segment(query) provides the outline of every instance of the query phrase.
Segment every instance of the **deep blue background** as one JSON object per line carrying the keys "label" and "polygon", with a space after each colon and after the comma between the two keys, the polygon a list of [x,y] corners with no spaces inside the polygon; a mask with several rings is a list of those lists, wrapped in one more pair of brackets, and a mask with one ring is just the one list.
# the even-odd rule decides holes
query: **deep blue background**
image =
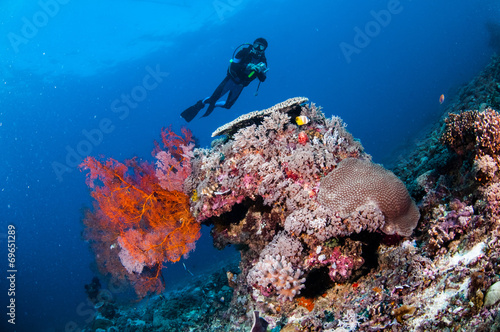
{"label": "deep blue background", "polygon": [[[261,85],[258,96],[254,96],[257,83],[249,85],[231,110],[218,109],[208,118],[196,119],[188,125],[203,146],[209,146],[211,133],[219,126],[244,113],[269,107],[290,97],[305,96],[323,107],[327,116],[338,115],[348,124],[349,131],[362,142],[375,161],[388,164],[396,158],[398,149],[412,143],[415,136],[439,117],[443,109],[437,100],[442,93],[447,95],[469,80],[484,67],[493,53],[485,23],[498,21],[500,7],[492,0],[400,1],[401,12],[391,16],[391,22],[372,35],[370,43],[347,61],[340,48],[341,43],[354,44],[356,26],[362,30],[374,20],[371,11],[385,10],[391,1],[212,1],[111,1],[61,2],[57,11],[24,43],[12,46],[12,33],[22,37],[22,26],[43,10],[39,3],[9,0],[2,4],[0,43],[0,216],[1,276],[7,271],[6,238],[7,224],[14,224],[17,229],[17,326],[7,331],[62,331],[71,320],[81,327],[88,316],[84,286],[94,275],[90,267],[93,258],[81,236],[81,209],[91,203],[82,172],[72,166],[58,179],[53,168],[54,163],[64,164],[68,148],[76,149],[85,138],[81,131],[97,129],[102,119],[109,119],[114,127],[90,153],[122,160],[134,156],[148,158],[162,127],[172,124],[177,131],[184,123],[178,116],[182,110],[211,93],[223,78],[233,50],[241,44],[262,36],[268,40],[268,80]],[[148,66],[169,74],[123,119],[111,110],[112,102],[142,84]],[[211,240],[205,228],[197,249],[184,264],[195,274],[234,253],[211,250]],[[180,264],[168,267],[165,275],[170,285],[189,276]],[[0,286],[3,309],[6,304],[7,282],[2,276]],[[0,327],[6,323],[6,315],[2,309]]]}

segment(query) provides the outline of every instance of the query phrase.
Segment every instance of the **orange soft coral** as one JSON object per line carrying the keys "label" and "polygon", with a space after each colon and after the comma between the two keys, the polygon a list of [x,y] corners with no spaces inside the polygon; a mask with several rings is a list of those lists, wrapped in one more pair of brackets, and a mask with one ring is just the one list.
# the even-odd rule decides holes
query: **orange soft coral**
{"label": "orange soft coral", "polygon": [[87,184],[92,190],[91,195],[96,201],[93,212],[87,212],[84,222],[87,228],[84,235],[94,249],[101,272],[110,274],[121,279],[126,276],[133,284],[139,296],[145,296],[148,292],[161,290],[163,285],[160,281],[162,264],[167,261],[175,262],[194,248],[194,244],[200,235],[200,227],[189,211],[189,197],[182,192],[165,190],[159,183],[152,164],[145,162],[139,163],[134,159],[121,163],[112,159],[102,162],[88,156],[80,167],[88,171]]}

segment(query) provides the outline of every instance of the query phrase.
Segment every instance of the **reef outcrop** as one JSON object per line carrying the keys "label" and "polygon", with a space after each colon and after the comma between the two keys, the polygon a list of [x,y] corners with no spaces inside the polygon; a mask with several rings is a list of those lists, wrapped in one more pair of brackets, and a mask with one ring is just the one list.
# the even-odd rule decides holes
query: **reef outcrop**
{"label": "reef outcrop", "polygon": [[[411,152],[405,154],[391,172],[375,164],[338,117],[326,118],[320,108],[304,99],[296,99],[290,104],[278,104],[249,122],[239,122],[224,127],[225,136],[214,140],[211,148],[196,148],[190,153],[191,171],[181,190],[190,197],[190,211],[196,222],[211,225],[214,244],[218,249],[233,244],[242,253],[239,263],[216,273],[217,282],[196,278],[198,285],[155,297],[150,308],[129,312],[133,320],[114,322],[122,330],[144,331],[160,326],[186,331],[194,329],[213,331],[249,331],[256,309],[273,331],[500,331],[498,288],[500,280],[500,153],[498,100],[492,90],[500,86],[498,67],[499,58],[494,58],[491,64],[453,99],[439,123],[421,139]],[[190,305],[177,312],[170,307],[168,299]],[[186,321],[173,320],[167,313],[171,311]]]}

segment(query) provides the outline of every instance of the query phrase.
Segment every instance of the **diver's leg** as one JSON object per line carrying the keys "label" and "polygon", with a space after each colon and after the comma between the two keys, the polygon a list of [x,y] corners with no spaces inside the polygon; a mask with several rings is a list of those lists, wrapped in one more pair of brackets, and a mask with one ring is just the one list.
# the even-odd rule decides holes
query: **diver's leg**
{"label": "diver's leg", "polygon": [[211,103],[207,109],[207,110],[202,117],[206,117],[211,114],[215,107],[215,103]]}
{"label": "diver's leg", "polygon": [[224,79],[218,86],[210,97],[204,99],[203,102],[203,103],[208,104],[215,104],[215,103],[219,98],[225,94],[225,89],[224,89],[230,79],[229,75],[228,77],[227,75]]}
{"label": "diver's leg", "polygon": [[204,101],[204,103],[209,103],[209,107],[205,113],[202,117],[205,117],[211,114],[214,109],[214,108],[219,105],[216,105],[217,100],[226,93],[229,89],[232,81],[229,76],[226,76],[226,77],[222,82],[217,88],[212,95],[208,100]]}
{"label": "diver's leg", "polygon": [[181,116],[188,122],[195,118],[200,110],[204,108],[205,104],[209,104],[209,107],[206,112],[203,116],[208,116],[213,110],[216,105],[217,100],[222,96],[228,91],[227,85],[228,81],[231,81],[229,76],[226,77],[219,85],[215,90],[211,96],[199,101],[194,105],[188,108],[181,113]]}
{"label": "diver's leg", "polygon": [[230,109],[236,101],[240,95],[244,87],[243,86],[243,85],[238,84],[234,84],[231,89],[224,105],[220,107],[222,107],[228,109]]}

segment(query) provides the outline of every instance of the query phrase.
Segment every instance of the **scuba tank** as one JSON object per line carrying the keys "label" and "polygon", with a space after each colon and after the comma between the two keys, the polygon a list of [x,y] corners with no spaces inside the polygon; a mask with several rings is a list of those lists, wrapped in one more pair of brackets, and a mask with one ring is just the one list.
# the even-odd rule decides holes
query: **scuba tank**
{"label": "scuba tank", "polygon": [[[236,78],[233,74],[231,70],[231,64],[235,63],[239,63],[242,59],[237,59],[236,56],[239,51],[245,48],[253,47],[251,46],[253,45],[249,43],[245,43],[240,45],[234,50],[233,55],[229,62],[230,62],[228,69],[228,73],[236,80]],[[253,75],[252,72],[251,74]],[[250,75],[249,77],[251,77]]]}
{"label": "scuba tank", "polygon": [[245,43],[240,45],[234,50],[232,58],[230,59],[230,63],[234,63],[233,62],[237,63],[242,60],[240,59],[236,59],[235,57],[238,52],[245,47],[247,48],[249,47],[253,47],[253,45],[249,43]]}

